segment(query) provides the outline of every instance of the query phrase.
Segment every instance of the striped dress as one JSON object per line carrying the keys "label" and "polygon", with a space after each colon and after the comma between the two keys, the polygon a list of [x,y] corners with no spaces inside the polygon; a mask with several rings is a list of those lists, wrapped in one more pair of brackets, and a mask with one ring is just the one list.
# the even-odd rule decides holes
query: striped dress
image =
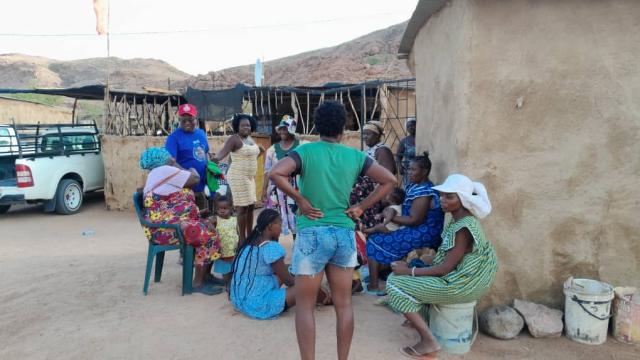
{"label": "striped dress", "polygon": [[230,187],[233,199],[234,206],[248,206],[256,203],[256,187],[255,178],[258,168],[257,159],[260,153],[260,149],[258,145],[254,143],[243,143],[243,146],[235,152],[231,152],[231,164],[226,177]]}
{"label": "striped dress", "polygon": [[498,266],[497,259],[493,245],[486,238],[478,220],[472,216],[467,216],[457,221],[449,223],[443,231],[442,236],[443,241],[436,254],[434,265],[440,264],[444,261],[447,251],[454,247],[456,233],[465,227],[469,230],[474,240],[472,251],[464,255],[461,261],[453,271],[441,277],[425,276],[414,277],[403,275],[390,275],[387,282],[387,289],[390,307],[401,313],[409,313],[421,311],[424,305],[433,304],[452,304],[476,301],[490,288],[495,278]]}

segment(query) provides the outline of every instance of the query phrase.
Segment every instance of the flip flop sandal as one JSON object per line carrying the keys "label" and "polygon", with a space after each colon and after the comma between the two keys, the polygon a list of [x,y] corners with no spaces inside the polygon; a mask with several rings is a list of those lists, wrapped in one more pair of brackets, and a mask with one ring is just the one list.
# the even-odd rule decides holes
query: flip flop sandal
{"label": "flip flop sandal", "polygon": [[368,284],[363,284],[364,292],[365,293],[369,295],[380,296],[386,296],[387,294],[388,293],[384,290],[369,290]]}
{"label": "flip flop sandal", "polygon": [[403,347],[399,349],[400,353],[404,356],[408,358],[414,359],[429,360],[437,360],[437,356],[430,354],[421,354],[417,351],[411,346],[407,346],[409,347]]}
{"label": "flip flop sandal", "polygon": [[212,277],[204,281],[205,284],[217,286],[224,286],[226,285],[225,281],[214,277]]}
{"label": "flip flop sandal", "polygon": [[389,299],[385,297],[377,299],[374,303],[374,305],[381,306],[388,306],[389,304]]}
{"label": "flip flop sandal", "polygon": [[199,293],[210,296],[219,294],[223,292],[223,288],[218,286],[204,284],[197,287],[194,287],[192,291],[195,293]]}

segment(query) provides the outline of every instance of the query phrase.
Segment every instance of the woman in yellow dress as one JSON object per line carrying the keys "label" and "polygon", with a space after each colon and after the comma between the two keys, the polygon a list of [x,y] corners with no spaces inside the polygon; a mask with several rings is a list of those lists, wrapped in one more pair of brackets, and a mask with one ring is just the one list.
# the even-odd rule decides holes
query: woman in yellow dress
{"label": "woman in yellow dress", "polygon": [[241,245],[251,231],[253,223],[253,213],[256,201],[256,187],[255,178],[258,168],[258,164],[257,159],[265,150],[251,138],[251,134],[256,128],[256,120],[252,115],[246,114],[235,114],[232,120],[232,127],[235,134],[228,138],[223,147],[211,160],[217,163],[230,154],[231,158],[231,164],[226,177],[230,187],[236,212],[239,232],[239,241]]}

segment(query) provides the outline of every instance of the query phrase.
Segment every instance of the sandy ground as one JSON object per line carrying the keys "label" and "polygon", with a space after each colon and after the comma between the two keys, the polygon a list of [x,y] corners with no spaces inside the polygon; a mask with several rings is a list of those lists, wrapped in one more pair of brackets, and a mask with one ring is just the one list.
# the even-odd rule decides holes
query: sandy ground
{"label": "sandy ground", "polygon": [[[209,297],[201,295],[180,296],[181,269],[177,264],[177,251],[167,255],[162,283],[151,284],[148,297],[141,295],[147,247],[140,227],[132,213],[106,211],[101,196],[93,196],[79,215],[63,216],[42,213],[41,207],[21,207],[0,217],[0,359],[297,359],[293,312],[271,321],[255,321],[235,313],[224,295]],[[640,348],[621,344],[612,339],[602,346],[582,345],[563,338],[551,339],[534,339],[524,333],[515,341],[501,341],[480,335],[469,353],[463,357],[441,353],[440,359],[640,359]],[[415,343],[417,338],[414,332],[401,326],[401,317],[373,304],[373,298],[365,295],[354,296],[356,328],[351,355],[351,359],[399,359],[399,346]],[[317,359],[335,359],[334,314],[331,307],[323,307],[317,311]],[[95,230],[93,236],[82,236],[82,230]]]}

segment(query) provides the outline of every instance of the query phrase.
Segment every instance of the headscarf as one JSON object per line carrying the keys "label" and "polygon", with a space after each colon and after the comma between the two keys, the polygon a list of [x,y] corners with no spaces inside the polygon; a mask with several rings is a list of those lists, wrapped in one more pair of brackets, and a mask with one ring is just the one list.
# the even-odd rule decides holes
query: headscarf
{"label": "headscarf", "polygon": [[279,124],[276,128],[276,130],[280,128],[285,127],[287,130],[289,134],[294,135],[296,134],[297,123],[295,119],[288,115],[284,115],[281,120]]}
{"label": "headscarf", "polygon": [[379,135],[383,135],[383,127],[381,122],[373,120],[368,122],[364,125],[363,130],[369,130]]}
{"label": "headscarf", "polygon": [[139,165],[142,169],[147,170],[151,170],[160,166],[165,165],[167,161],[171,156],[169,152],[165,148],[157,147],[150,147],[145,150],[141,155]]}
{"label": "headscarf", "polygon": [[486,189],[482,183],[472,181],[467,177],[460,174],[449,175],[443,184],[432,187],[437,191],[445,193],[456,193],[460,199],[462,206],[468,210],[476,217],[480,219],[484,218],[491,212],[492,208]]}

